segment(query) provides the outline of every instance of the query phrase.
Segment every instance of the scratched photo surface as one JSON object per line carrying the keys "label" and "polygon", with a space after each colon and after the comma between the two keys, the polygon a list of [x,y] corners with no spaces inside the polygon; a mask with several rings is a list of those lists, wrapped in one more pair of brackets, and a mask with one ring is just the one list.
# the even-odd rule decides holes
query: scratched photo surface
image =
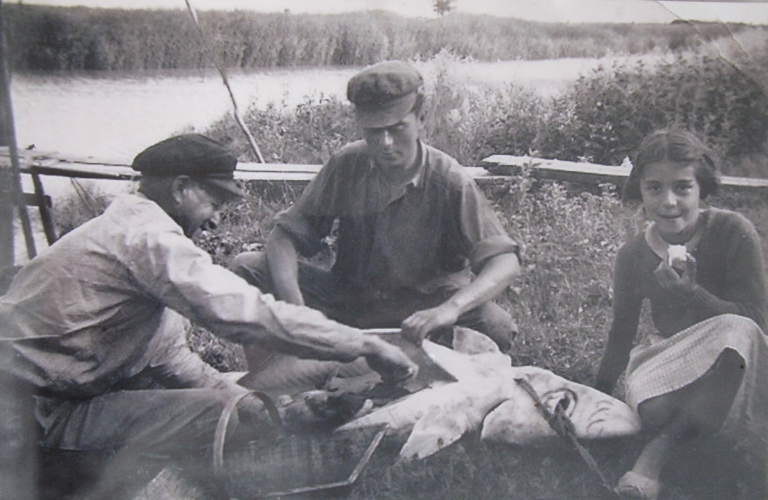
{"label": "scratched photo surface", "polygon": [[[264,250],[278,214],[292,206],[325,163],[346,144],[365,138],[347,94],[347,82],[365,67],[385,60],[405,60],[423,76],[426,98],[420,140],[454,158],[477,185],[508,236],[520,245],[520,274],[492,300],[515,320],[517,332],[507,350],[472,330],[461,329],[418,348],[399,337],[399,327],[366,331],[403,348],[421,371],[406,383],[386,384],[359,359],[349,371],[328,371],[326,362],[265,358],[269,368],[254,372],[252,351],[193,322],[179,331],[191,353],[234,381],[262,389],[284,417],[302,419],[292,409],[298,402],[323,414],[323,425],[287,429],[240,446],[212,446],[182,459],[161,454],[126,455],[115,449],[80,451],[44,448],[31,389],[0,367],[0,499],[79,499],[102,495],[130,499],[328,498],[371,499],[611,499],[649,443],[621,375],[609,396],[600,391],[598,376],[613,316],[617,250],[647,227],[641,203],[622,203],[620,191],[632,167],[630,157],[648,133],[674,125],[691,131],[715,152],[722,176],[721,189],[701,204],[740,213],[754,226],[762,256],[768,255],[768,3],[625,0],[6,0],[1,3],[4,34],[0,160],[0,292],[5,294],[19,270],[64,235],[102,213],[119,196],[136,193],[140,174],[130,167],[137,153],[176,134],[199,133],[220,142],[239,158],[234,176],[250,196],[225,207],[218,228],[198,231],[191,238],[218,265],[228,267],[239,253]],[[707,432],[684,436],[669,449],[659,482],[645,488],[646,497],[667,500],[765,498],[766,447],[760,464],[751,463],[739,453],[749,436]],[[332,230],[310,262],[327,269],[335,263],[338,231]],[[640,315],[636,345],[657,336],[647,300]],[[768,426],[768,395],[755,388],[753,421]],[[759,338],[747,364],[763,375],[768,366],[753,366],[768,350]],[[8,361],[8,327],[0,315],[0,359]]]}

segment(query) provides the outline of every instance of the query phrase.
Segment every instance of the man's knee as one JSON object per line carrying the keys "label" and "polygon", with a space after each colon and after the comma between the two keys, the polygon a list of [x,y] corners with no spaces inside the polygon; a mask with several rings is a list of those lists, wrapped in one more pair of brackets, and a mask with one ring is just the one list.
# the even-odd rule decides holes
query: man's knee
{"label": "man's knee", "polygon": [[493,339],[503,352],[508,351],[512,346],[512,342],[517,335],[517,324],[510,314],[494,302],[487,302],[478,308],[480,323],[482,328],[481,331]]}
{"label": "man's knee", "polygon": [[506,352],[511,348],[512,342],[516,336],[518,331],[518,327],[511,314],[492,301],[483,304],[460,319],[458,324],[472,328],[490,337],[498,345],[502,352]]}
{"label": "man's knee", "polygon": [[229,269],[252,285],[256,286],[262,290],[269,284],[269,273],[266,253],[262,252],[242,252],[234,257],[229,264]]}

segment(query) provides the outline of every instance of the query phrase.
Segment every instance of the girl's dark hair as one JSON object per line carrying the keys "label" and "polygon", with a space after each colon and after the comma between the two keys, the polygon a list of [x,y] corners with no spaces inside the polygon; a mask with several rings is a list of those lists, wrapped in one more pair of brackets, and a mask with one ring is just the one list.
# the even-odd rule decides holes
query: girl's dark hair
{"label": "girl's dark hair", "polygon": [[650,164],[665,161],[690,164],[695,164],[695,176],[700,188],[700,199],[704,199],[708,196],[716,192],[720,183],[718,166],[714,152],[692,133],[682,129],[668,128],[653,132],[644,139],[632,157],[632,169],[629,176],[624,185],[622,199],[626,201],[641,200],[640,182],[645,168]]}

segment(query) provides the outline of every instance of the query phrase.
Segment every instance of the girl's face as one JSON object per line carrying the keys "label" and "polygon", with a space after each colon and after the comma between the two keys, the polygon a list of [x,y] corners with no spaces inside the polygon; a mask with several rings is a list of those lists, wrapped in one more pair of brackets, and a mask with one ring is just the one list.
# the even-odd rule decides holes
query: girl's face
{"label": "girl's face", "polygon": [[680,163],[666,160],[646,165],[640,183],[640,189],[644,208],[648,219],[656,223],[660,236],[670,244],[682,244],[688,241],[696,232],[699,210],[700,187],[695,175],[695,163]]}

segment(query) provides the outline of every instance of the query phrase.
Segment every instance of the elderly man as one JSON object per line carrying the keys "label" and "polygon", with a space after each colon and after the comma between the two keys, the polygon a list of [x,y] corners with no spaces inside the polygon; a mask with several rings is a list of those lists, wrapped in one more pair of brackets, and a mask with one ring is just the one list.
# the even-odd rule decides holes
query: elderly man
{"label": "elderly man", "polygon": [[[203,362],[185,343],[186,317],[224,338],[245,344],[254,343],[303,357],[349,362],[361,357],[385,379],[396,380],[414,373],[415,366],[398,348],[350,327],[329,320],[316,310],[276,301],[222,267],[213,264],[209,255],[194,245],[190,237],[203,225],[217,225],[223,204],[243,194],[232,178],[237,159],[225,147],[203,136],[193,134],[174,137],[146,149],[135,158],[132,167],[142,173],[138,193],[118,197],[103,214],[75,229],[27,264],[15,278],[7,294],[0,299],[0,367],[38,390],[36,416],[43,429],[42,445],[65,450],[136,449],[167,453],[210,448],[221,412],[232,398],[239,398],[239,421],[269,423],[261,400]],[[237,413],[228,429],[237,429]]]}
{"label": "elderly man", "polygon": [[[519,271],[519,245],[507,235],[492,208],[474,182],[454,159],[420,141],[425,118],[422,76],[414,67],[399,61],[386,61],[366,68],[349,80],[347,94],[355,109],[356,120],[363,132],[364,140],[351,143],[332,156],[292,207],[278,216],[264,253],[252,252],[239,255],[232,261],[232,269],[246,280],[288,302],[309,305],[340,322],[362,328],[401,327],[404,334],[418,343],[427,336],[437,336],[456,324],[470,327],[491,337],[504,350],[509,349],[516,327],[509,313],[490,301],[510,284]],[[298,260],[298,254],[309,258],[320,251],[335,222],[339,221],[335,262],[330,271]]]}

